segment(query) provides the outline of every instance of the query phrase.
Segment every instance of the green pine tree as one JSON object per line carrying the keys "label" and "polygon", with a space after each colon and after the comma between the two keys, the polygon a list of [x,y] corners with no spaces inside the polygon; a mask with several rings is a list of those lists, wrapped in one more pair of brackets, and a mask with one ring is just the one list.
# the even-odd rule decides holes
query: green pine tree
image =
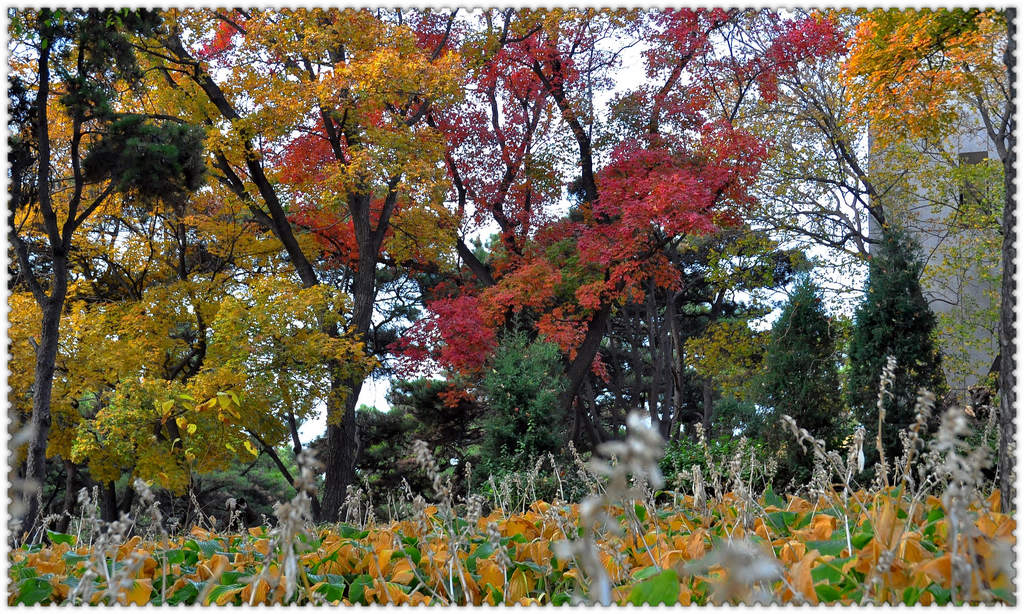
{"label": "green pine tree", "polygon": [[941,355],[933,340],[936,319],[923,295],[919,280],[923,266],[918,254],[919,249],[916,243],[902,231],[887,228],[871,261],[865,299],[856,312],[849,354],[848,401],[854,415],[867,430],[865,455],[869,464],[879,457],[875,443],[878,420],[877,401],[881,374],[888,356],[896,357],[896,368],[891,397],[887,399],[885,421],[881,431],[887,465],[891,468],[903,451],[897,434],[914,422],[916,397],[919,388],[926,388],[939,396],[944,392],[945,382],[941,366]]}
{"label": "green pine tree", "polygon": [[559,455],[565,443],[564,415],[557,410],[557,399],[564,385],[560,377],[560,354],[556,345],[537,339],[530,342],[523,333],[512,333],[503,338],[491,369],[481,383],[489,413],[485,423],[485,434],[483,444],[483,470],[496,474],[506,471],[524,470],[532,467],[538,458],[550,452]]}
{"label": "green pine tree", "polygon": [[793,417],[797,424],[833,448],[840,444],[845,434],[846,414],[840,388],[836,347],[836,331],[824,308],[816,287],[807,276],[798,281],[773,330],[764,361],[764,370],[761,381],[761,403],[772,409],[764,439],[782,450],[776,482],[783,486],[792,481],[797,484],[809,482],[813,463],[813,450],[802,451],[790,433],[781,428],[781,415],[787,414]]}

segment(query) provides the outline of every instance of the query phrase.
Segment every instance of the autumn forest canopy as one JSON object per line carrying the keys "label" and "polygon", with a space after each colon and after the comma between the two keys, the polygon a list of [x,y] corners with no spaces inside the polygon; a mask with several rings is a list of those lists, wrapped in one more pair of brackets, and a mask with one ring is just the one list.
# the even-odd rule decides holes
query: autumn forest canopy
{"label": "autumn forest canopy", "polygon": [[[8,11],[8,275],[10,543],[63,548],[89,521],[122,539],[149,529],[165,536],[261,525],[274,529],[265,555],[295,562],[290,537],[300,524],[349,523],[321,540],[374,540],[380,521],[424,527],[443,516],[456,562],[464,519],[502,518],[455,584],[418,593],[432,573],[418,555],[325,574],[313,590],[287,573],[206,590],[153,571],[117,600],[286,601],[306,589],[328,601],[512,602],[537,597],[555,576],[597,601],[708,598],[663,560],[628,588],[592,552],[591,506],[579,507],[578,574],[505,565],[498,534],[519,521],[548,557],[564,558],[549,531],[566,531],[546,511],[584,497],[625,508],[635,524],[681,521],[689,530],[698,507],[711,533],[739,520],[758,537],[753,516],[714,516],[739,500],[780,507],[831,493],[854,515],[850,492],[886,493],[889,517],[908,502],[960,488],[937,508],[952,516],[986,504],[997,528],[1013,499],[1013,280],[1002,264],[1014,241],[1010,160],[1015,146],[1006,15],[1001,11],[539,10],[222,10],[45,9]],[[888,548],[877,523],[807,516],[807,525],[763,524],[769,543],[777,529],[841,540],[851,558],[857,533]],[[979,569],[993,593],[963,593],[922,555],[906,586],[938,578],[926,600],[1004,599],[998,577]],[[783,553],[773,555],[798,566],[783,598],[840,599],[815,590],[807,549]],[[32,603],[83,591],[24,574],[11,598]],[[208,566],[227,546],[159,563]],[[934,557],[958,536],[930,537],[923,523],[916,533]],[[688,531],[672,552],[704,554],[703,537]],[[587,474],[584,459],[616,459]]]}

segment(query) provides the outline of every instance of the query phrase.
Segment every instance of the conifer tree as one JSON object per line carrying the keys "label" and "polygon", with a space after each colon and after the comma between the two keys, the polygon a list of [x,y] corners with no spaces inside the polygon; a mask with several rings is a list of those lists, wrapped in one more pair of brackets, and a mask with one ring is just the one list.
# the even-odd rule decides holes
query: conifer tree
{"label": "conifer tree", "polygon": [[849,354],[848,400],[854,415],[867,430],[865,455],[869,463],[873,457],[877,459],[876,433],[879,415],[877,403],[881,373],[889,355],[896,359],[895,377],[889,390],[893,395],[886,398],[882,439],[887,464],[890,468],[902,452],[898,433],[913,423],[916,397],[919,389],[925,388],[941,396],[945,385],[940,353],[932,337],[937,320],[923,294],[919,280],[923,266],[918,254],[919,247],[904,231],[886,227],[876,255],[871,260],[864,302],[857,308]]}
{"label": "conifer tree", "polygon": [[[773,328],[770,342],[765,355],[761,389],[762,402],[770,408],[773,414],[767,424],[778,426],[783,413],[792,416],[799,425],[833,448],[842,441],[845,418],[845,410],[840,390],[836,349],[836,331],[824,308],[816,287],[809,277],[803,277],[796,284],[793,292]],[[797,484],[809,481],[814,453],[809,449],[805,452],[778,428],[772,428],[766,435],[767,440],[786,445],[787,454],[781,459],[777,479],[783,485],[794,479]]]}

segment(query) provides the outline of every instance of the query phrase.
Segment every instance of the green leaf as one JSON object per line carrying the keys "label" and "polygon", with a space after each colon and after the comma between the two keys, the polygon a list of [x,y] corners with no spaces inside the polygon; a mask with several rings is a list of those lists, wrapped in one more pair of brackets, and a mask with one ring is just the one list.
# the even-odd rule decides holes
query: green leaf
{"label": "green leaf", "polygon": [[354,603],[356,602],[366,604],[365,597],[365,589],[368,587],[373,585],[373,578],[367,574],[361,574],[352,581],[349,588],[349,600]]}
{"label": "green leaf", "polygon": [[767,518],[769,523],[776,531],[783,532],[788,535],[789,533],[789,526],[799,515],[795,512],[779,511],[777,512],[772,512],[767,514]]}
{"label": "green leaf", "polygon": [[239,579],[243,576],[252,575],[248,572],[232,571],[226,571],[221,574],[219,584],[223,585],[236,584]]}
{"label": "green leaf", "polygon": [[936,605],[945,605],[949,603],[951,598],[951,594],[950,590],[942,587],[935,583],[933,583],[928,586],[926,590],[932,594],[935,599]]}
{"label": "green leaf", "polygon": [[77,543],[77,537],[72,535],[54,532],[47,530],[47,534],[50,540],[54,544],[64,543],[73,546]]}
{"label": "green leaf", "polygon": [[329,582],[318,587],[315,592],[323,595],[328,602],[341,601],[344,597],[345,583]]}
{"label": "green leaf", "polygon": [[190,543],[195,544],[195,549],[201,551],[206,559],[216,555],[220,549],[221,544],[216,540],[212,540],[198,541],[190,540],[184,545],[188,548]]}
{"label": "green leaf", "polygon": [[487,558],[494,553],[495,549],[489,542],[484,542],[479,545],[467,559],[466,562],[467,568],[473,573],[477,573],[476,563],[479,558]]}
{"label": "green leaf", "polygon": [[641,503],[635,503],[634,506],[634,511],[638,519],[641,523],[645,522],[647,517],[647,508]]}
{"label": "green leaf", "polygon": [[551,598],[551,604],[555,606],[559,606],[567,604],[571,602],[571,598],[568,594],[564,593],[554,593]]}
{"label": "green leaf", "polygon": [[846,543],[845,539],[835,539],[831,540],[809,541],[806,544],[807,550],[817,549],[822,555],[839,556],[846,547]]}
{"label": "green leaf", "polygon": [[189,605],[194,604],[199,592],[199,585],[192,581],[188,581],[188,583],[180,588],[171,595],[167,600],[167,605],[177,605],[183,603]]}
{"label": "green leaf", "polygon": [[659,567],[653,566],[648,567],[644,568],[637,571],[632,574],[632,580],[637,581],[645,580],[657,574],[661,571]]}
{"label": "green leaf", "polygon": [[531,571],[543,576],[545,571],[543,567],[534,562],[530,561],[516,561],[514,564],[517,569],[521,569],[525,571]]}
{"label": "green leaf", "polygon": [[[210,591],[206,598],[211,605],[212,605],[221,594],[234,590],[240,590],[245,588],[246,584],[237,583],[233,584],[224,584],[218,585]],[[241,598],[236,594],[235,599]]]}
{"label": "green leaf", "polygon": [[874,535],[873,529],[871,527],[867,527],[867,529],[855,534],[851,536],[851,542],[854,548],[858,549],[863,548],[866,544],[870,542]]}
{"label": "green leaf", "polygon": [[793,530],[801,529],[809,526],[810,522],[815,514],[814,510],[804,514],[792,527]]}
{"label": "green leaf", "polygon": [[921,593],[921,589],[917,587],[909,586],[904,589],[902,596],[903,605],[912,606],[918,603],[919,597]]}
{"label": "green leaf", "polygon": [[14,604],[34,605],[38,604],[49,598],[52,594],[53,588],[48,581],[35,577],[22,579],[18,584],[17,598]]}
{"label": "green leaf", "polygon": [[61,557],[65,562],[71,565],[74,565],[80,562],[87,560],[89,557],[89,555],[80,554],[73,552],[67,552]]}
{"label": "green leaf", "polygon": [[421,554],[419,550],[415,547],[411,546],[407,546],[402,550],[410,559],[414,564],[418,566],[421,560]]}
{"label": "green leaf", "polygon": [[166,558],[167,565],[184,564],[189,555],[196,558],[189,564],[194,564],[198,559],[196,552],[192,551],[187,551],[180,549],[173,549],[162,552],[158,558]]}
{"label": "green leaf", "polygon": [[657,605],[661,604],[674,605],[678,603],[678,599],[680,584],[677,574],[674,570],[669,569],[664,571],[652,578],[639,583],[632,588],[628,597],[629,604],[638,605]]}
{"label": "green leaf", "polygon": [[820,584],[814,586],[815,593],[820,601],[825,602],[837,602],[841,600],[842,594],[838,589],[828,584]]}
{"label": "green leaf", "polygon": [[766,506],[773,506],[781,508],[785,508],[786,505],[784,500],[774,492],[770,485],[764,493],[764,499]]}
{"label": "green leaf", "polygon": [[344,524],[338,524],[338,531],[341,537],[347,539],[361,539],[364,535],[361,536],[362,531],[359,529],[350,525]]}
{"label": "green leaf", "polygon": [[[839,584],[846,577],[842,571],[842,566],[846,563],[853,559],[853,557],[848,557],[844,558],[839,558],[823,563],[812,569],[812,578],[814,582],[820,582],[824,581],[833,584]],[[807,549],[809,550],[813,549],[812,542],[808,542]]]}

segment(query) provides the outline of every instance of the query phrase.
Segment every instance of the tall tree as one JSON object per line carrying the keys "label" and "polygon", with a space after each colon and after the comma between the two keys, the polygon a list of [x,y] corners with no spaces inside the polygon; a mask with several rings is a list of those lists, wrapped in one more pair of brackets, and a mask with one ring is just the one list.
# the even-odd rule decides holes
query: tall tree
{"label": "tall tree", "polygon": [[1002,262],[999,326],[999,362],[1000,422],[999,468],[1003,510],[1010,510],[1014,499],[1012,478],[1014,462],[1011,452],[1015,433],[1014,284],[1013,254],[1015,241],[1013,187],[1016,136],[1013,71],[1015,64],[1013,24],[1017,9],[1009,8],[1002,11],[969,9],[905,11],[870,10],[857,30],[847,68],[853,103],[868,115],[890,142],[919,139],[940,140],[958,130],[966,110],[977,115],[1002,165],[1005,200],[1001,218]]}
{"label": "tall tree", "polygon": [[[944,377],[941,368],[941,354],[932,341],[936,320],[923,295],[919,281],[922,267],[916,244],[904,231],[890,227],[885,229],[879,250],[872,256],[864,302],[857,308],[849,352],[848,392],[850,409],[869,433],[874,433],[879,421],[878,399],[880,379],[889,356],[896,359],[896,372],[883,401],[885,414],[881,435],[886,462],[891,470],[902,451],[898,434],[915,420],[915,403],[919,390],[924,388],[940,396],[944,390]],[[865,449],[879,453],[874,437],[868,436]]]}
{"label": "tall tree", "polygon": [[790,451],[782,461],[777,477],[783,485],[793,480],[798,484],[809,482],[814,452],[803,452],[790,440],[773,435],[781,432],[778,427],[783,413],[792,416],[799,426],[826,442],[830,449],[836,448],[843,438],[845,404],[841,395],[836,344],[836,331],[825,310],[817,289],[809,277],[805,276],[796,283],[773,328],[764,358],[764,371],[760,379],[760,395],[763,404],[772,409],[773,417],[767,422],[773,427],[765,434],[767,440]]}
{"label": "tall tree", "polygon": [[118,87],[137,87],[141,78],[130,38],[153,32],[161,22],[158,13],[142,10],[45,10],[16,12],[12,17],[11,155],[9,237],[17,255],[18,269],[14,283],[24,284],[31,292],[41,312],[40,338],[37,344],[33,387],[32,430],[25,475],[28,484],[22,530],[31,530],[39,512],[39,493],[46,470],[46,447],[51,424],[51,397],[61,318],[68,290],[69,262],[79,227],[117,193],[142,199],[175,198],[202,185],[204,172],[199,135],[186,125],[121,111]]}
{"label": "tall tree", "polygon": [[[298,10],[294,11],[201,11],[176,14],[177,26],[161,39],[162,47],[147,49],[183,114],[225,129],[225,134],[210,138],[216,176],[227,195],[245,202],[256,221],[277,237],[302,284],[309,288],[325,281],[317,262],[321,252],[316,243],[304,240],[322,226],[341,229],[342,259],[344,288],[352,297],[351,330],[368,343],[378,289],[377,274],[383,250],[390,245],[397,262],[415,258],[408,246],[430,245],[438,235],[430,226],[444,223],[445,209],[434,186],[441,152],[434,132],[423,121],[428,111],[458,97],[456,55],[450,52],[449,37],[455,16],[383,11]],[[355,457],[358,446],[355,406],[365,376],[337,368],[328,409],[326,480],[322,504],[323,519],[334,519],[343,502],[346,486],[353,481]]]}
{"label": "tall tree", "polygon": [[[788,22],[773,31],[771,53],[749,54],[726,43],[746,25],[746,14],[736,11],[670,11],[645,17],[632,11],[504,11],[501,16],[512,24],[494,35],[508,45],[507,62],[523,70],[512,84],[517,95],[550,101],[558,126],[578,163],[564,182],[576,202],[570,215],[553,218],[536,231],[526,247],[494,259],[489,271],[495,282],[484,289],[459,287],[473,304],[466,316],[496,329],[512,316],[529,310],[540,333],[563,348],[567,384],[559,403],[568,416],[580,411],[577,401],[587,377],[602,370],[599,353],[612,313],[627,300],[642,299],[648,280],[663,288],[680,282],[665,253],[688,236],[706,234],[736,221],[736,212],[752,204],[748,190],[766,153],[765,144],[736,125],[738,100],[758,94],[757,81],[786,63],[798,63],[821,52],[819,35],[809,22]],[[594,100],[623,51],[642,36],[650,48],[645,58],[654,86],[645,86],[622,101],[626,130],[604,130],[605,116]],[[510,220],[537,219],[531,207],[538,203],[529,191],[524,196],[503,201],[503,212]],[[429,313],[431,331],[448,323],[436,313]],[[517,148],[499,150],[504,161],[516,160]]]}

